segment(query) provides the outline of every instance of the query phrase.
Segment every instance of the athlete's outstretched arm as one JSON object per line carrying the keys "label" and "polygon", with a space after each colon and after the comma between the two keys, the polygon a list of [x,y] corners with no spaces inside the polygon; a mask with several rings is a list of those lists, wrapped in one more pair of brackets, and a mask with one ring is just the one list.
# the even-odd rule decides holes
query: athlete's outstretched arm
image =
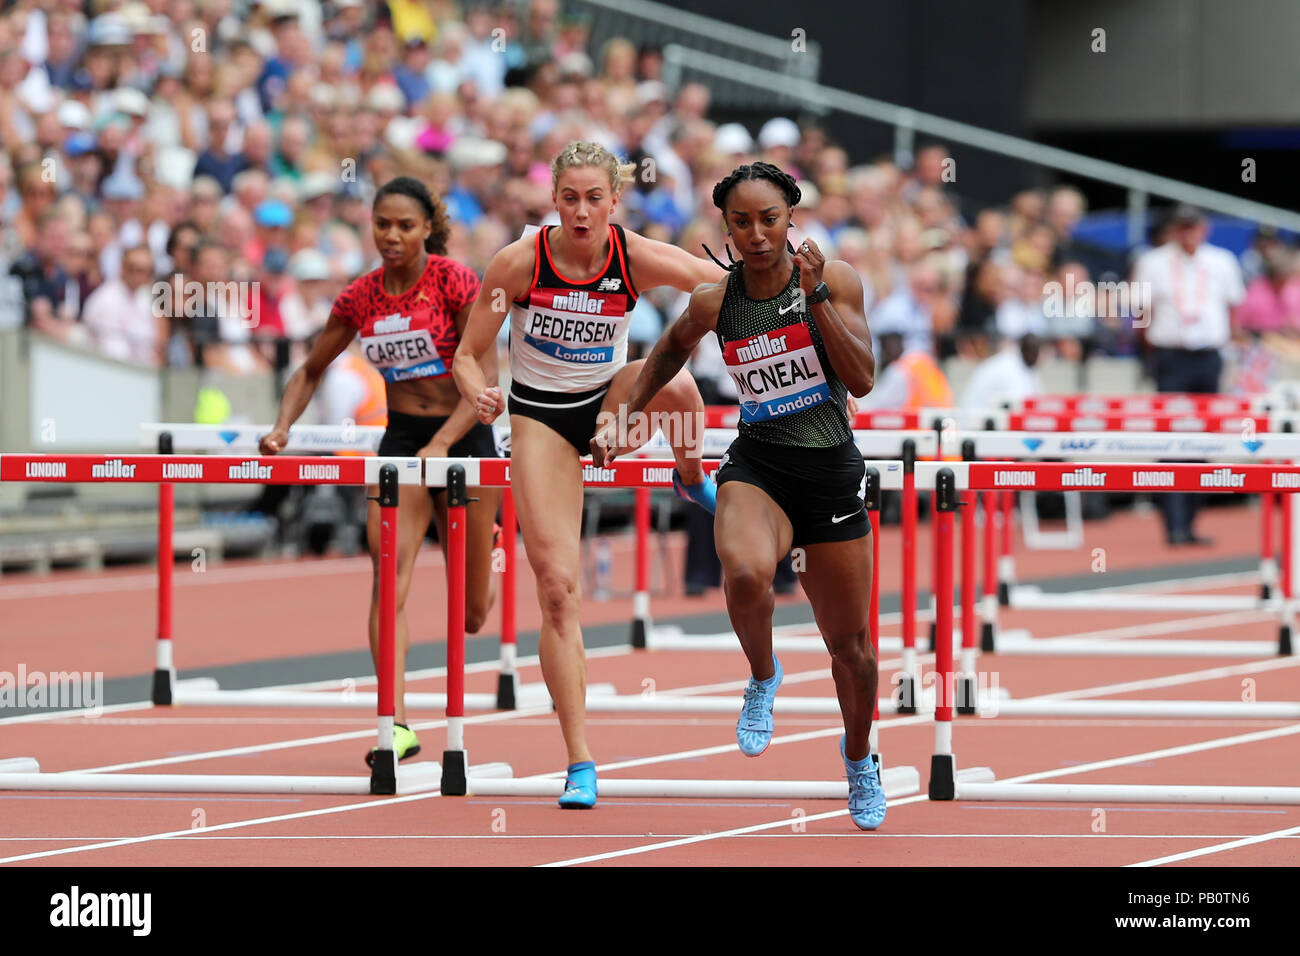
{"label": "athlete's outstretched arm", "polygon": [[643,237],[635,232],[625,232],[631,278],[638,291],[642,292],[654,287],[667,286],[686,291],[694,290],[701,285],[721,282],[725,277],[725,270],[709,260],[698,257],[676,246]]}
{"label": "athlete's outstretched arm", "polygon": [[480,421],[490,424],[505,410],[505,401],[497,385],[497,370],[495,357],[496,337],[513,301],[525,290],[527,278],[521,279],[521,272],[531,273],[531,247],[516,241],[496,254],[486,270],[478,296],[472,307],[453,361],[453,376],[461,395],[475,411]]}
{"label": "athlete's outstretched arm", "polygon": [[276,455],[287,445],[289,428],[298,420],[316,392],[325,373],[331,364],[348,346],[356,336],[358,329],[343,322],[335,312],[331,312],[328,321],[303,364],[291,377],[285,388],[281,401],[276,421],[271,432],[261,438],[258,449],[262,455]]}
{"label": "athlete's outstretched arm", "polygon": [[700,286],[693,292],[684,313],[666,329],[647,358],[630,392],[625,411],[620,408],[619,420],[606,424],[592,440],[593,460],[608,463],[628,451],[627,446],[619,442],[619,434],[627,435],[631,430],[628,425],[629,417],[643,412],[659,391],[673,379],[684,366],[703,337],[715,330],[725,288],[724,283],[708,283]]}
{"label": "athlete's outstretched arm", "polygon": [[861,281],[856,271],[846,263],[838,260],[827,262],[813,240],[804,240],[794,258],[800,269],[801,288],[807,297],[811,297],[819,283],[825,280],[831,294],[829,299],[809,306],[825,345],[831,365],[851,395],[866,395],[874,386],[875,359],[872,350],[870,333],[862,310],[863,292]]}

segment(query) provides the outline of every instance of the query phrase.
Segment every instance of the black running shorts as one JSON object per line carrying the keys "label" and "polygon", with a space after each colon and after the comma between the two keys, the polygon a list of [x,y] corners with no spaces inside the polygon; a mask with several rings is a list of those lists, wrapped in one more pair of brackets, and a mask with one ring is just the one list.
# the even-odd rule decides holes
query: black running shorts
{"label": "black running shorts", "polygon": [[730,445],[714,478],[719,487],[732,480],[757,486],[770,496],[787,516],[793,527],[792,547],[857,539],[870,533],[870,525],[862,495],[866,466],[860,451],[852,441],[826,448],[779,445],[741,436]]}
{"label": "black running shorts", "polygon": [[[415,457],[421,449],[425,447],[446,421],[447,417],[413,415],[389,411],[387,426],[378,450],[378,455],[382,457]],[[462,438],[448,449],[448,456],[459,458],[499,458],[492,428],[481,422],[476,422]],[[445,493],[445,488],[429,487],[429,494],[434,497]]]}
{"label": "black running shorts", "polygon": [[517,382],[511,382],[508,409],[511,417],[520,416],[540,421],[564,438],[576,449],[580,457],[591,455],[590,442],[596,433],[597,421],[609,383],[592,390],[579,393],[550,392],[530,387]]}

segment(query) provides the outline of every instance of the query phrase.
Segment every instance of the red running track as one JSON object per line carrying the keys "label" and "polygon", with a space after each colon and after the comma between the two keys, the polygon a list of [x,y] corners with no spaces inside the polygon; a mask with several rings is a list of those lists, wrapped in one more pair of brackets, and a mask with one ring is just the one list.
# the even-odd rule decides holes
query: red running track
{"label": "red running track", "polygon": [[[871,835],[856,831],[839,801],[730,800],[726,801],[604,800],[591,812],[560,812],[549,799],[397,797],[0,793],[0,861],[13,865],[523,865],[584,861],[597,865],[770,864],[976,865],[1120,865],[1212,849],[1171,865],[1293,865],[1300,808],[932,803],[920,795],[893,801],[885,827]],[[954,729],[958,767],[991,766],[1000,780],[1026,773],[1050,773],[1052,782],[1300,785],[1294,754],[1300,724],[1279,721],[959,718]],[[45,770],[84,770],[135,762],[151,772],[366,773],[361,757],[373,740],[374,717],[341,712],[140,707],[90,719],[69,717],[8,723],[3,756],[36,755]],[[347,622],[362,620],[366,566],[325,561],[230,567],[231,580],[209,577],[177,588],[178,664],[257,660],[357,646]],[[839,779],[836,720],[781,715],[778,697],[777,738],[763,758],[745,759],[734,747],[734,716],[592,715],[591,739],[605,776]],[[983,657],[980,670],[1018,698],[1091,689],[1108,697],[1240,699],[1247,688],[1261,700],[1300,700],[1300,660]],[[36,668],[83,669],[82,658],[114,659],[125,674],[147,671],[153,594],[146,589],[56,595],[19,589],[104,583],[139,571],[0,584],[5,619],[25,622],[22,630],[6,631],[6,657]],[[739,695],[745,673],[740,653],[636,652],[619,648],[593,653],[588,680],[613,683],[621,693],[688,688]],[[1162,552],[1154,520],[1130,516],[1091,525],[1085,552],[1033,555],[1034,576],[1083,570],[1094,546],[1108,548],[1110,569],[1232,554],[1231,528],[1256,525],[1239,511],[1205,513],[1203,530],[1223,541],[1221,553]],[[533,711],[468,717],[465,732],[472,763],[507,760],[519,775],[558,771],[564,758],[553,714]],[[1038,638],[1183,619],[1184,633],[1154,636],[1266,640],[1275,635],[1268,618],[1201,614],[1004,612],[1003,627],[1031,627]],[[912,764],[927,774],[934,726],[923,717],[882,719],[880,737],[886,765]],[[784,695],[832,694],[826,657],[815,654],[786,654]],[[716,596],[656,602],[657,615],[722,609]],[[442,720],[415,722],[428,760],[443,749]],[[630,601],[588,605],[587,619],[626,620]],[[493,690],[494,673],[477,669],[467,678],[470,691]],[[521,630],[534,628],[535,607],[520,599]],[[888,653],[881,662],[884,687],[898,661]],[[523,661],[522,680],[541,680],[536,664]],[[617,551],[621,572],[630,576],[630,551]],[[441,679],[413,681],[412,690],[437,689]],[[426,592],[417,613],[430,614],[437,602]],[[1116,684],[1164,681],[1115,694]],[[1123,759],[1109,769],[1087,770],[1093,761]],[[897,587],[885,560],[885,592]],[[359,587],[340,587],[340,579],[355,576]],[[1224,845],[1272,834],[1247,846]],[[1219,591],[1251,593],[1245,584]]]}

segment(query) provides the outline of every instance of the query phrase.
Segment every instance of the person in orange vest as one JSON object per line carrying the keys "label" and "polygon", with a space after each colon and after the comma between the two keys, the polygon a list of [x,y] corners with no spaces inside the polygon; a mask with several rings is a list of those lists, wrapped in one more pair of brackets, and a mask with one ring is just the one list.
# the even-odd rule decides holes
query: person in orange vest
{"label": "person in orange vest", "polygon": [[857,399],[862,410],[886,409],[947,408],[953,405],[952,391],[942,370],[929,352],[921,349],[904,351],[904,336],[897,332],[887,332],[880,335],[879,368],[874,389],[867,396]]}
{"label": "person in orange vest", "polygon": [[387,426],[387,401],[383,375],[361,355],[359,343],[354,342],[330,365],[323,379],[319,394],[323,424],[340,425],[349,421],[358,426]]}

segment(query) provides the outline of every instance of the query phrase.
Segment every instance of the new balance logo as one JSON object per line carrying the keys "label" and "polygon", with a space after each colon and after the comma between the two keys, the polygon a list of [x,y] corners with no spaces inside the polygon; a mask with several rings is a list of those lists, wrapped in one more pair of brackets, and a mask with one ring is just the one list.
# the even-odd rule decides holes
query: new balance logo
{"label": "new balance logo", "polygon": [[615,292],[621,290],[621,279],[617,278],[603,278],[598,286],[597,292]]}

